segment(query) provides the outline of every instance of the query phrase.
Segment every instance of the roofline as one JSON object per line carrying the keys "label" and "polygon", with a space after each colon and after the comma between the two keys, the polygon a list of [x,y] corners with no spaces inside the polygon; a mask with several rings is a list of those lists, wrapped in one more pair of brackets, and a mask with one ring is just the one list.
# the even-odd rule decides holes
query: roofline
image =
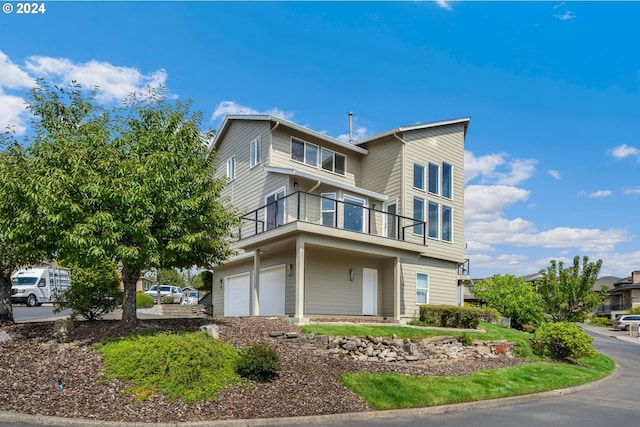
{"label": "roofline", "polygon": [[359,187],[343,183],[333,180],[321,177],[317,175],[297,169],[275,167],[269,166],[265,166],[264,171],[273,173],[277,173],[292,176],[299,176],[304,178],[321,182],[328,185],[361,195],[362,195],[383,201],[386,201],[390,198],[386,195]]}
{"label": "roofline", "polygon": [[407,126],[398,127],[394,129],[357,141],[354,144],[358,146],[362,144],[396,134],[411,131],[443,126],[454,124],[463,123],[465,136],[470,121],[470,117],[464,117],[460,118],[423,123]]}
{"label": "roofline", "polygon": [[322,140],[339,146],[346,149],[362,154],[367,154],[368,150],[364,148],[333,138],[327,135],[313,130],[284,119],[270,115],[254,114],[235,114],[226,116],[220,129],[216,134],[211,147],[215,148],[218,142],[226,131],[232,120],[265,121],[274,122]]}

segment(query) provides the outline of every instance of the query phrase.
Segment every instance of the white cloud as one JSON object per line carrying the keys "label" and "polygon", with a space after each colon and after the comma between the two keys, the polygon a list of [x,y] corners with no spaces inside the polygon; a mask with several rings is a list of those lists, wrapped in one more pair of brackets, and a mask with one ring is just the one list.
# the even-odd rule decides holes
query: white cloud
{"label": "white cloud", "polygon": [[510,169],[507,173],[496,172],[497,179],[497,183],[503,185],[516,185],[530,178],[535,170],[535,165],[537,164],[537,160],[531,159],[527,159],[523,160],[517,160],[508,164]]}
{"label": "white cloud", "polygon": [[546,172],[552,177],[557,180],[561,180],[562,178],[560,172],[551,169]]}
{"label": "white cloud", "polygon": [[640,187],[636,187],[636,188],[625,189],[623,190],[623,194],[627,195],[640,194]]}
{"label": "white cloud", "polygon": [[[353,141],[355,141],[366,138],[368,135],[369,137],[368,132],[366,128],[364,127],[357,127],[356,129],[355,127],[352,137]],[[339,135],[336,139],[337,139],[344,142],[349,142],[349,134],[347,133],[348,134],[343,134]]]}
{"label": "white cloud", "polygon": [[26,128],[23,117],[27,114],[25,109],[26,105],[25,100],[21,97],[4,94],[1,87],[0,90],[0,132],[4,132],[8,128],[12,128],[18,136],[26,133]]}
{"label": "white cloud", "polygon": [[565,21],[570,20],[576,18],[576,16],[574,12],[572,11],[566,11],[562,14],[558,14],[552,15],[556,18],[562,21]]}
{"label": "white cloud", "polygon": [[476,157],[474,156],[473,152],[465,151],[464,156],[465,170],[464,168],[465,178],[465,182],[469,181],[479,176],[486,177],[491,176],[497,167],[505,163],[504,154],[493,154]]}
{"label": "white cloud", "polygon": [[628,157],[634,157],[638,160],[640,160],[640,149],[626,144],[621,145],[614,148],[610,151],[611,155],[616,158],[621,159]]}
{"label": "white cloud", "polygon": [[611,196],[612,192],[609,190],[600,190],[589,194],[589,197],[592,198],[596,198],[607,197]]}
{"label": "white cloud", "polygon": [[562,3],[553,6],[553,8],[554,10],[559,8],[565,5],[567,3],[565,2],[560,2]]}
{"label": "white cloud", "polygon": [[536,159],[522,159],[508,160],[508,154],[504,153],[497,153],[476,157],[469,151],[465,151],[464,155],[465,167],[465,183],[475,178],[480,177],[483,183],[494,183],[500,185],[516,185],[526,180],[532,176],[535,171]]}
{"label": "white cloud", "polygon": [[0,51],[0,91],[4,88],[15,89],[22,89],[32,87],[34,84],[34,79],[30,76],[18,66],[10,61],[6,54]]}
{"label": "white cloud", "polygon": [[436,0],[437,5],[440,7],[449,11],[453,10],[452,9],[451,1],[449,0]]}
{"label": "white cloud", "polygon": [[133,93],[145,93],[148,87],[158,88],[165,85],[167,74],[165,70],[161,69],[149,74],[143,74],[135,68],[122,66],[116,66],[109,63],[92,60],[85,63],[75,64],[70,59],[39,56],[31,56],[26,63],[26,69],[35,75],[45,77],[63,84],[67,84],[74,81],[87,88],[99,87],[98,99],[105,101],[122,100]]}
{"label": "white cloud", "polygon": [[221,101],[216,107],[211,117],[212,122],[226,115],[239,114],[271,115],[287,120],[291,120],[294,115],[292,112],[288,112],[275,108],[262,111],[256,110],[250,107],[240,105],[233,101]]}
{"label": "white cloud", "polygon": [[492,220],[500,217],[503,211],[511,205],[520,201],[527,201],[531,192],[517,187],[500,185],[493,186],[483,185],[468,185],[465,189],[465,218],[467,221]]}

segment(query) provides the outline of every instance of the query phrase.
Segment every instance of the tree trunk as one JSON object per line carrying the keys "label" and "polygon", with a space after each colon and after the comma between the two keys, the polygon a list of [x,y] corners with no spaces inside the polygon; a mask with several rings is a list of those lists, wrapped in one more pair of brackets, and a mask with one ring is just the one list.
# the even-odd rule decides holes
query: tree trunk
{"label": "tree trunk", "polygon": [[5,324],[13,324],[14,322],[11,298],[11,278],[12,268],[3,266],[0,270],[0,325]]}
{"label": "tree trunk", "polygon": [[136,284],[141,274],[141,270],[125,267],[122,270],[122,277],[124,288],[124,296],[122,308],[122,321],[126,323],[137,323],[138,321],[136,307]]}

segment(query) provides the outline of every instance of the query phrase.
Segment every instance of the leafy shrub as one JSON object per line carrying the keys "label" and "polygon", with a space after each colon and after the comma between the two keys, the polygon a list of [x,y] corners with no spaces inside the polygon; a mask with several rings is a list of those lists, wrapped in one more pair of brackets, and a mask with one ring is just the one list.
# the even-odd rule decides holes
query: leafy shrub
{"label": "leafy shrub", "polygon": [[465,332],[460,336],[460,340],[463,345],[468,346],[472,346],[474,341],[473,337]]}
{"label": "leafy shrub", "polygon": [[640,314],[640,306],[636,306],[636,307],[631,308],[626,311],[626,314]]}
{"label": "leafy shrub", "polygon": [[576,359],[586,356],[594,356],[595,352],[592,347],[593,338],[582,330],[583,329],[573,323],[565,322],[543,324],[539,327],[535,333],[532,342],[532,346],[535,353],[541,356],[548,357],[559,360],[570,358]]}
{"label": "leafy shrub", "polygon": [[106,260],[91,266],[70,264],[71,274],[71,286],[64,292],[53,297],[55,305],[54,314],[67,309],[72,309],[71,318],[75,320],[79,315],[90,321],[99,319],[121,306],[123,298],[123,293],[120,288],[120,277],[116,263]]}
{"label": "leafy shrub", "polygon": [[432,326],[462,328],[475,329],[481,320],[486,318],[496,320],[494,311],[470,307],[465,307],[445,305],[420,305],[420,321],[427,325]]}
{"label": "leafy shrub", "polygon": [[240,378],[235,371],[235,366],[239,356],[237,351],[231,344],[224,341],[212,339],[203,333],[192,333],[137,335],[105,341],[95,346],[101,353],[105,363],[105,376],[110,379],[121,379],[133,385],[126,391],[141,401],[152,397],[158,393],[162,393],[168,396],[170,401],[180,398],[186,403],[195,403],[202,399],[209,401],[217,399],[218,392],[230,384],[239,382]]}
{"label": "leafy shrub", "polygon": [[276,350],[270,345],[263,343],[257,343],[241,351],[239,359],[236,368],[236,372],[242,377],[258,381],[269,381],[277,376],[281,368],[281,364],[279,356]]}
{"label": "leafy shrub", "polygon": [[144,293],[137,293],[136,296],[136,309],[152,308],[154,304],[154,300],[151,296]]}
{"label": "leafy shrub", "polygon": [[613,321],[609,318],[597,316],[593,316],[589,317],[586,321],[588,324],[596,326],[607,327],[612,327],[613,325]]}
{"label": "leafy shrub", "polygon": [[163,296],[161,300],[162,302],[162,304],[173,304],[174,302],[174,297],[170,295],[165,295],[167,296]]}

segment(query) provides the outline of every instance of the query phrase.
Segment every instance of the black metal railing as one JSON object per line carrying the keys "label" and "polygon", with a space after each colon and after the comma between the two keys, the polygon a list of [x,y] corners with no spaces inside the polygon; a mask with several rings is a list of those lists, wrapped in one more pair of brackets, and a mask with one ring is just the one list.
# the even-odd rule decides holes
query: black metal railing
{"label": "black metal railing", "polygon": [[405,241],[409,241],[426,245],[426,222],[376,209],[352,202],[339,200],[328,197],[301,191],[296,191],[284,197],[264,205],[240,217],[241,224],[238,233],[239,239],[250,237],[282,226],[294,222],[300,221],[335,228]]}
{"label": "black metal railing", "polygon": [[631,308],[631,305],[629,304],[626,305],[622,303],[614,303],[612,304],[606,304],[602,305],[596,309],[596,313],[609,313],[612,311],[625,310]]}

